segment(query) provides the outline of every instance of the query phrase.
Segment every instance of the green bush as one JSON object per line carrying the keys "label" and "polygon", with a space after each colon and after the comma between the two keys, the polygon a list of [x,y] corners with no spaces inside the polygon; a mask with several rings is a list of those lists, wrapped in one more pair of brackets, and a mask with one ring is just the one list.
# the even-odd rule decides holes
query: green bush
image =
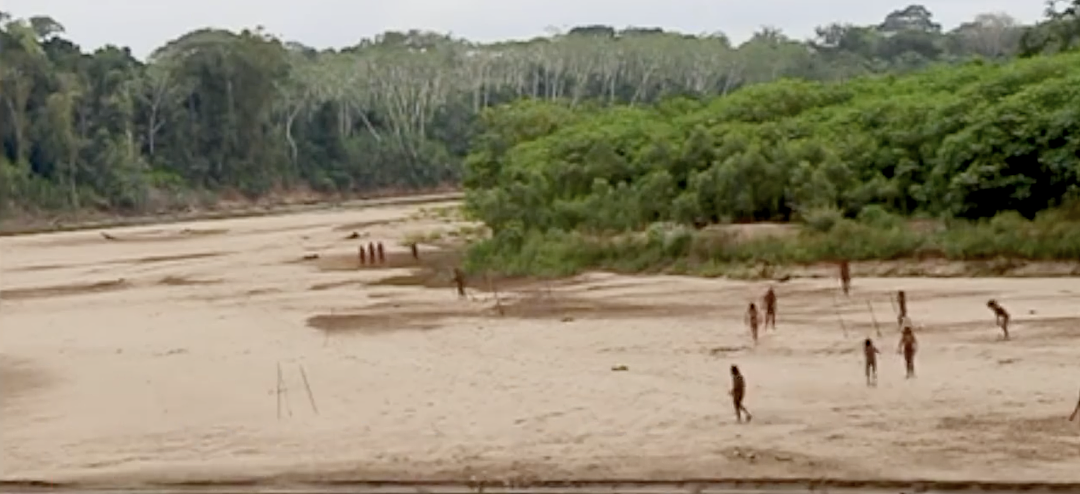
{"label": "green bush", "polygon": [[845,259],[854,261],[935,258],[958,261],[987,261],[1006,259],[1039,261],[1060,260],[1080,260],[1080,222],[1052,223],[1027,220],[1006,212],[988,222],[951,221],[946,228],[927,230],[889,221],[878,223],[841,219],[828,231],[805,227],[793,235],[743,238],[732,232],[694,232],[685,228],[667,229],[654,225],[644,234],[629,234],[607,237],[553,230],[547,232],[531,231],[518,246],[497,237],[478,242],[467,252],[467,268],[472,271],[488,270],[512,275],[567,276],[589,269],[601,269],[632,273],[666,270],[673,272],[706,274],[720,270],[726,273],[762,263],[778,266],[811,264]]}
{"label": "green bush", "polygon": [[[753,86],[702,104],[673,101],[655,107],[568,109],[556,103],[525,102],[492,109],[467,162],[466,201],[470,216],[483,222],[497,234],[473,247],[470,257],[473,267],[555,275],[593,267],[631,271],[670,269],[685,272],[758,263],[793,264],[842,259],[860,260],[938,257],[961,260],[1022,259],[1080,259],[1080,131],[1080,52],[996,64],[990,63],[938,68],[901,77],[870,77],[834,84],[787,80]],[[798,233],[789,236],[742,238],[729,231],[689,230],[710,223],[763,221],[797,221]]]}

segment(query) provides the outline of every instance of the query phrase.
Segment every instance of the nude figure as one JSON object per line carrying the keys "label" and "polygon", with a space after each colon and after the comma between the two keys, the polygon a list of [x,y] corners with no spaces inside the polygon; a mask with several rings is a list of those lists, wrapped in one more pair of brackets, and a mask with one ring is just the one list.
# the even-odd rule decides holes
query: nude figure
{"label": "nude figure", "polygon": [[413,256],[414,260],[419,260],[419,253],[418,246],[416,243],[412,243],[411,245],[410,243],[412,258]]}
{"label": "nude figure", "polygon": [[765,316],[764,327],[771,327],[775,331],[776,309],[777,297],[772,287],[770,287],[767,291],[763,298],[765,311]]}
{"label": "nude figure", "polygon": [[839,269],[840,281],[841,281],[843,293],[847,296],[849,293],[851,281],[850,268],[849,262],[846,260],[840,261]]}
{"label": "nude figure", "polygon": [[466,297],[465,286],[465,277],[463,272],[458,268],[453,268],[454,275],[453,280],[456,286],[459,297]]}
{"label": "nude figure", "polygon": [[898,325],[903,327],[908,315],[907,311],[906,300],[906,295],[903,290],[899,290],[897,294],[898,316]]}
{"label": "nude figure", "polygon": [[368,259],[369,257],[371,263],[375,265],[376,257],[376,248],[374,243],[369,242],[368,247]]}
{"label": "nude figure", "polygon": [[867,386],[876,386],[877,382],[877,355],[881,353],[874,345],[871,339],[867,338],[864,343],[865,371],[867,383]]}
{"label": "nude figure", "polygon": [[995,300],[992,299],[987,302],[987,307],[991,309],[995,315],[995,323],[1003,330],[1005,340],[1009,340],[1008,324],[1010,320],[1010,314]]}
{"label": "nude figure", "polygon": [[745,413],[747,422],[751,422],[752,416],[742,403],[745,397],[746,386],[744,378],[736,365],[732,365],[730,369],[732,378],[732,388],[729,394],[731,395],[738,423],[742,421],[742,414]]}
{"label": "nude figure", "polygon": [[358,249],[358,256],[360,265],[366,265],[366,252],[364,246],[361,245]]}
{"label": "nude figure", "polygon": [[918,344],[911,326],[905,326],[902,332],[901,338],[897,348],[898,353],[903,353],[906,369],[906,378],[911,378],[915,377],[914,358],[918,348]]}
{"label": "nude figure", "polygon": [[381,264],[385,263],[385,253],[384,246],[382,242],[377,242],[377,248],[378,262]]}
{"label": "nude figure", "polygon": [[752,338],[756,346],[758,342],[759,317],[759,313],[754,303],[751,302],[748,307],[747,312],[745,316],[744,321],[748,326],[750,330]]}

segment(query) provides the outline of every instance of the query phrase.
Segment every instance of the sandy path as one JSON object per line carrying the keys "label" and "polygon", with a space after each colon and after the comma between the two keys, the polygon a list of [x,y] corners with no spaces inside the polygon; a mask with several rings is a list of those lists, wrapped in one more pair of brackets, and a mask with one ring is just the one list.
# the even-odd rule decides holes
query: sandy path
{"label": "sandy path", "polygon": [[[801,279],[778,285],[781,327],[753,348],[742,326],[742,309],[765,285],[720,280],[599,275],[504,293],[508,303],[526,297],[503,318],[495,317],[490,296],[479,292],[471,302],[459,302],[451,290],[367,284],[408,270],[319,270],[319,262],[298,262],[304,253],[351,256],[357,241],[343,238],[354,230],[399,252],[396,240],[409,233],[454,226],[442,220],[406,220],[416,206],[110,230],[120,241],[106,241],[96,231],[0,239],[0,382],[3,386],[0,477],[121,482],[146,480],[266,478],[556,478],[811,477],[1080,482],[1080,424],[1066,421],[1080,387],[1080,283],[1079,279],[857,279],[852,298],[840,301],[850,336],[844,338],[835,313],[833,282]],[[905,288],[922,345],[916,380],[904,380],[888,293]],[[870,300],[883,330],[880,386],[869,390],[863,382],[859,343],[875,331],[865,302]],[[752,425],[736,425],[726,394],[732,362],[747,374]],[[1015,315],[1015,341],[1001,342],[984,301],[997,297]],[[287,387],[287,409],[277,418],[275,388],[279,362]],[[309,377],[318,412],[307,402],[299,366]],[[329,334],[308,324],[314,316],[333,330]]]}

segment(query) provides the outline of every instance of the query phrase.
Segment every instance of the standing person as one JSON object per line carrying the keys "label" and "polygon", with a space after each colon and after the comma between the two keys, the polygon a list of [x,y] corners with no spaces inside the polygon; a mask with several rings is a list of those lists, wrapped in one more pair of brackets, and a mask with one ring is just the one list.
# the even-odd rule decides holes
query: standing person
{"label": "standing person", "polygon": [[731,365],[730,369],[732,378],[732,388],[729,394],[732,396],[733,404],[738,422],[742,423],[742,414],[745,413],[747,423],[753,419],[750,413],[743,404],[746,388],[745,380],[740,371],[737,365]]}
{"label": "standing person", "polygon": [[900,353],[902,352],[905,360],[906,372],[906,378],[911,378],[915,377],[914,358],[918,348],[917,341],[910,325],[906,325],[903,330],[897,351]]}
{"label": "standing person", "polygon": [[765,319],[764,323],[765,327],[769,327],[771,325],[772,329],[775,330],[776,310],[777,297],[772,287],[769,288],[763,298],[765,309]]}
{"label": "standing person", "polygon": [[877,382],[877,355],[881,353],[874,345],[871,339],[867,338],[864,343],[865,369],[866,378],[867,382],[867,386],[876,386]]}
{"label": "standing person", "polygon": [[840,279],[842,287],[843,292],[847,297],[849,294],[851,281],[850,266],[847,260],[840,261],[839,269]]}
{"label": "standing person", "polygon": [[898,315],[898,325],[903,328],[908,315],[906,303],[906,295],[903,290],[899,290],[897,294],[897,302],[899,314]]}
{"label": "standing person", "polygon": [[1003,331],[1005,340],[1009,340],[1008,324],[1010,320],[1010,315],[996,300],[992,299],[987,302],[987,306],[995,313],[995,322]]}
{"label": "standing person", "polygon": [[464,298],[467,296],[465,291],[466,285],[465,275],[462,270],[458,268],[453,268],[453,281],[455,284],[458,294],[459,298]]}
{"label": "standing person", "polygon": [[754,303],[752,301],[749,305],[747,312],[744,318],[744,323],[748,324],[755,346],[758,342],[759,317],[759,313]]}

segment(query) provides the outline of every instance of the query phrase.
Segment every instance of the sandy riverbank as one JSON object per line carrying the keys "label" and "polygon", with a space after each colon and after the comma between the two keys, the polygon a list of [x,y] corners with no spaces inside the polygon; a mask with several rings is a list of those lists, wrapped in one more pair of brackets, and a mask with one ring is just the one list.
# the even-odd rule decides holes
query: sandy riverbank
{"label": "sandy riverbank", "polygon": [[[676,277],[632,277],[596,274],[553,283],[507,285],[502,291],[505,316],[497,316],[492,295],[478,290],[471,301],[459,301],[450,288],[413,286],[403,281],[412,262],[396,241],[411,234],[454,227],[445,219],[413,217],[415,205],[110,230],[111,241],[94,231],[0,238],[0,445],[0,477],[121,483],[155,480],[252,478],[566,478],[809,477],[1080,482],[1080,423],[1065,421],[1080,389],[1080,279],[857,279],[851,298],[837,297],[833,280],[810,279],[778,284],[780,323],[754,349],[742,325],[742,309],[766,284]],[[922,348],[916,380],[904,380],[889,293],[907,289]],[[726,394],[731,363],[738,363],[747,375],[752,424],[736,424]],[[360,270],[351,263],[358,241],[381,240],[391,251],[393,268]],[[879,387],[864,386],[859,345],[869,335],[883,348]],[[993,296],[1015,315],[1015,340],[1002,342],[984,302]],[[279,420],[275,390],[279,363],[287,392]],[[316,407],[306,395],[301,367],[309,380]],[[870,301],[882,332],[879,339],[866,302]],[[841,330],[834,304],[839,304],[848,336]]]}

